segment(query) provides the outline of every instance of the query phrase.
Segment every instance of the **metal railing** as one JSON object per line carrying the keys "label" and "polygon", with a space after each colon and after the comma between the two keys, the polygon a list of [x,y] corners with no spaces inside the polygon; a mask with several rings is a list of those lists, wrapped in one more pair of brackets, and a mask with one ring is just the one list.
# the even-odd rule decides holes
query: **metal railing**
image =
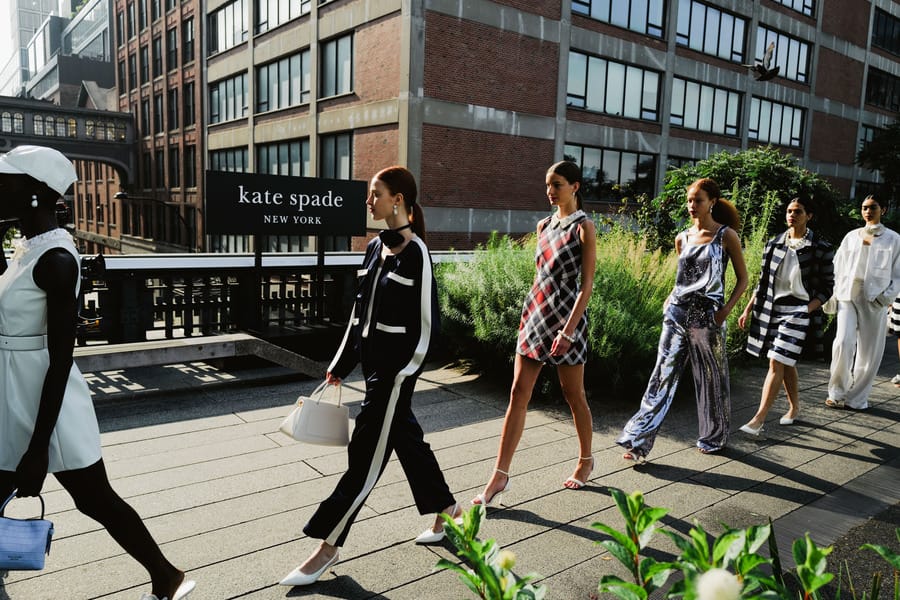
{"label": "metal railing", "polygon": [[[83,288],[82,322],[78,332],[78,343],[120,343],[248,331],[266,338],[300,334],[327,324],[345,325],[355,294],[356,272],[362,260],[362,253],[327,253],[323,265],[319,265],[315,254],[263,254],[261,264],[256,264],[252,254],[191,254],[106,256],[104,272],[92,274],[85,268]],[[433,253],[435,262],[469,260],[470,252]]]}

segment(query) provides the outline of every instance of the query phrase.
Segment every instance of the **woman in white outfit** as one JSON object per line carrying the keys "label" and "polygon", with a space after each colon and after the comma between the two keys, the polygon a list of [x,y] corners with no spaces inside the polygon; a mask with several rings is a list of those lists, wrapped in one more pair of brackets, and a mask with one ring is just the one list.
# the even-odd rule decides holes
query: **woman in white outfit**
{"label": "woman in white outfit", "polygon": [[868,408],[868,397],[884,353],[888,308],[900,290],[900,235],[884,226],[880,221],[886,208],[871,194],[861,203],[865,226],[850,232],[845,236],[835,256],[835,277],[834,296],[837,301],[837,319],[836,336],[833,344],[828,397],[825,402],[828,407],[862,410]]}
{"label": "woman in white outfit", "polygon": [[100,438],[90,392],[73,359],[80,279],[80,258],[71,236],[57,225],[55,204],[77,178],[73,165],[59,151],[40,146],[19,146],[0,157],[0,217],[18,219],[18,226],[25,238],[16,250],[8,266],[0,260],[0,450],[0,497],[6,500],[16,489],[18,496],[38,496],[49,471],[72,497],[78,510],[99,522],[124,549],[146,568],[151,577],[152,593],[143,595],[141,600],[182,600],[195,586],[163,554],[136,512],[111,488],[101,455]]}

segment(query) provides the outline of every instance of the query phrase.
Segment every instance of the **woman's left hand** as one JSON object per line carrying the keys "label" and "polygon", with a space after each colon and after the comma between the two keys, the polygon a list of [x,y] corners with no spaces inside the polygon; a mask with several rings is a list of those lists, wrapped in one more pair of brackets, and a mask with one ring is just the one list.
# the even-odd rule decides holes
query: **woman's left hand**
{"label": "woman's left hand", "polygon": [[725,323],[730,312],[731,311],[725,308],[721,308],[714,313],[714,321],[717,326],[720,327]]}
{"label": "woman's left hand", "polygon": [[562,356],[570,349],[571,345],[569,341],[558,334],[554,339],[551,349],[550,354],[553,356]]}
{"label": "woman's left hand", "polygon": [[22,497],[27,497],[39,495],[48,471],[49,465],[49,447],[42,450],[34,450],[30,448],[25,453],[17,466],[15,479],[18,490],[17,496]]}

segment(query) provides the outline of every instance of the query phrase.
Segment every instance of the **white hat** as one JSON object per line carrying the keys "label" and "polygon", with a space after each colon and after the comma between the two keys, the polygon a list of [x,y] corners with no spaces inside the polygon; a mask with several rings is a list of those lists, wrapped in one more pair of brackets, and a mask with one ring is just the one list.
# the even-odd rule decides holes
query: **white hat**
{"label": "white hat", "polygon": [[59,151],[47,147],[27,145],[21,145],[0,156],[0,174],[24,174],[44,183],[49,187],[63,196],[71,185],[77,180],[77,175],[73,164]]}

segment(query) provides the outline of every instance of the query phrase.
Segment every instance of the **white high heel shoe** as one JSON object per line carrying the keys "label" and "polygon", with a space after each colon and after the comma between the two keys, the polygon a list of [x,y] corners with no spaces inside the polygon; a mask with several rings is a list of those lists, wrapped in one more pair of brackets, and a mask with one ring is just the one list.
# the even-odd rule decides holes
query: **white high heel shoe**
{"label": "white high heel shoe", "polygon": [[[194,589],[196,585],[195,581],[191,580],[183,581],[176,591],[172,600],[184,600]],[[140,600],[168,600],[167,596],[160,599],[153,594],[143,594]]]}
{"label": "white high heel shoe", "polygon": [[[436,544],[442,541],[446,536],[445,526],[438,531],[435,531],[431,528],[427,528],[415,538],[414,543],[420,545]],[[461,516],[462,510],[457,501],[453,507],[451,512],[454,519],[457,524],[461,524],[462,520]]]}
{"label": "white high heel shoe", "polygon": [[[586,485],[585,481],[582,481],[573,477],[569,477],[564,481],[563,486],[567,489],[578,490],[582,488]],[[589,476],[593,472],[594,466],[594,458],[592,455],[587,457],[579,457],[579,462],[590,460],[591,462],[591,468],[589,472]],[[576,484],[572,486],[566,485],[570,483]]]}
{"label": "white high heel shoe", "polygon": [[308,574],[301,571],[299,566],[292,571],[283,579],[279,583],[279,585],[288,586],[302,586],[309,585],[315,582],[331,567],[339,561],[339,552],[336,552],[334,556],[330,559],[317,571]]}
{"label": "white high heel shoe", "polygon": [[472,500],[472,504],[485,506],[485,508],[499,506],[503,494],[510,489],[510,476],[508,472],[496,468],[495,471],[506,476],[507,480],[504,488],[494,493],[490,498],[486,498],[484,493],[480,493]]}

